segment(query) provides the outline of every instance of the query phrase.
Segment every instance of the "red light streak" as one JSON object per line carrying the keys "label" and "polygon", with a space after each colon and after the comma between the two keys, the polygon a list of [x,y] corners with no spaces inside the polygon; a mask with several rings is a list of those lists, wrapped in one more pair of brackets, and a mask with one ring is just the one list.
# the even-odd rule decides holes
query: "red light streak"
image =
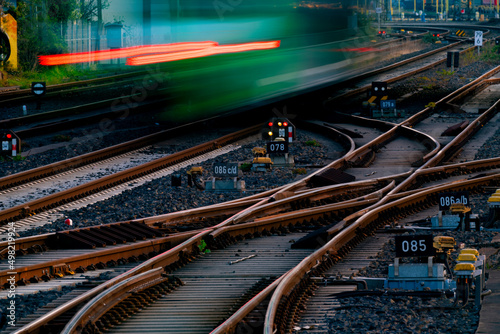
{"label": "red light streak", "polygon": [[216,42],[207,41],[203,42],[188,42],[158,45],[148,46],[140,46],[110,50],[54,55],[49,55],[39,56],[40,65],[50,66],[107,60],[121,58],[128,58],[126,64],[129,65],[141,65],[185,59],[204,57],[224,53],[229,53],[276,48],[280,46],[280,41],[260,42],[220,46]]}
{"label": "red light streak", "polygon": [[220,46],[216,46],[199,50],[188,51],[165,54],[161,54],[142,56],[128,58],[126,64],[134,66],[165,62],[187,59],[204,57],[224,53],[231,53],[248,51],[270,49],[279,47],[281,41],[273,41],[269,42],[260,42],[240,44]]}
{"label": "red light streak", "polygon": [[40,64],[48,66],[88,62],[107,60],[121,58],[130,57],[152,53],[158,53],[175,52],[200,49],[217,46],[218,42],[205,41],[207,42],[186,42],[169,44],[146,46],[140,46],[110,50],[87,52],[66,54],[39,56]]}

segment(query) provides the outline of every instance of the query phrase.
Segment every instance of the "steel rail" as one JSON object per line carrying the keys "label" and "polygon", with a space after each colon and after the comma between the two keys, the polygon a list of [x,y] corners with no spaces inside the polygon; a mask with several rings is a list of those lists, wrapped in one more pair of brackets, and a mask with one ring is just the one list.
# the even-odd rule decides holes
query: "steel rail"
{"label": "steel rail", "polygon": [[288,273],[288,272],[278,278],[239,309],[231,316],[225,321],[211,332],[209,334],[222,334],[233,333],[237,326],[241,321],[270,295],[282,280]]}
{"label": "steel rail", "polygon": [[203,125],[203,122],[214,120],[218,117],[210,118],[190,123],[165,130],[112,146],[54,163],[0,178],[0,190],[4,190],[22,184],[60,173],[102,160],[140,148],[144,147],[163,140],[179,135],[197,128]]}
{"label": "steel rail", "polygon": [[[381,201],[346,218],[328,231],[334,236],[325,246],[318,251],[318,255],[307,258],[296,267],[284,278],[275,291],[272,298],[267,311],[264,328],[264,333],[269,334],[274,332],[275,328],[275,320],[278,306],[283,299],[290,294],[292,290],[296,288],[299,283],[308,271],[319,263],[324,255],[335,255],[344,247],[362,237],[363,231],[368,230],[369,224],[379,218],[379,214],[382,209],[392,208],[399,204],[411,201],[415,202],[416,197],[419,204],[429,201],[428,196],[434,194],[452,189],[465,189],[474,188],[474,185],[487,183],[500,180],[500,174],[493,175],[457,183],[436,187],[429,188],[425,190],[388,203],[389,196],[405,189],[404,185],[418,173],[414,173],[409,178],[391,191]],[[498,101],[493,107],[489,108],[485,115],[481,115],[473,124],[462,131],[460,135],[438,152],[434,157],[429,159],[419,170],[441,161],[443,156],[446,151],[464,141],[471,136],[472,130],[477,131],[482,122],[491,119],[492,110],[496,108]],[[403,125],[412,125],[419,117],[413,117],[393,128],[397,128]],[[497,68],[480,77],[484,79],[498,72]],[[421,112],[419,116],[430,111],[429,107],[428,109]],[[385,140],[385,136],[381,135],[381,140]],[[389,215],[384,214],[386,221]],[[397,213],[402,213],[400,207]],[[448,96],[457,96],[453,93]],[[417,205],[413,208],[416,209]]]}
{"label": "steel rail", "polygon": [[[474,134],[490,119],[498,112],[498,107],[500,100],[498,100],[495,104],[473,121],[458,135],[443,148],[433,157],[426,162],[421,167],[417,169],[415,173],[403,182],[398,185],[391,193],[391,194],[400,192],[406,189],[416,182],[417,177],[422,173],[425,174],[424,170],[436,166],[445,159],[448,158],[453,151],[464,145],[470,137]],[[500,66],[495,69],[500,69]]]}
{"label": "steel rail", "polygon": [[103,283],[95,288],[76,298],[60,306],[34,321],[13,332],[15,334],[39,333],[41,329],[45,324],[63,314],[83,302],[87,301],[103,291],[111,287],[128,278],[155,268],[166,267],[190,256],[194,256],[198,253],[197,246],[203,237],[210,232],[208,229],[198,233],[187,240],[161,254],[150,259],[122,274],[114,278]]}
{"label": "steel rail", "polygon": [[73,188],[69,189],[20,205],[4,210],[0,211],[0,223],[4,223],[38,213],[57,206],[89,195],[131,180],[148,174],[194,157],[217,149],[222,146],[259,131],[261,126],[257,125],[196,146],[184,151],[175,153],[171,155],[110,175],[104,177],[100,179],[89,182]]}
{"label": "steel rail", "polygon": [[[3,128],[9,129],[33,123],[34,122],[45,121],[54,119],[58,117],[65,117],[83,114],[92,111],[105,108],[110,108],[114,106],[114,110],[111,112],[106,113],[106,117],[112,117],[113,114],[115,118],[120,117],[123,111],[134,109],[128,106],[119,106],[121,105],[113,106],[116,102],[125,99],[131,100],[135,101],[134,97],[139,97],[142,93],[134,93],[126,96],[99,101],[62,109],[49,111],[20,117],[0,120],[0,127]],[[168,90],[163,89],[156,92],[151,92],[147,95],[149,99],[161,96]],[[35,131],[36,128],[23,130],[25,138],[31,132]],[[148,103],[143,102],[141,103],[137,102],[138,106],[134,108],[138,108],[142,105],[148,105]],[[166,101],[165,97],[160,100]]]}
{"label": "steel rail", "polygon": [[40,278],[45,275],[53,277],[57,270],[62,269],[61,274],[65,274],[70,271],[80,267],[86,268],[91,265],[94,265],[100,262],[105,263],[112,261],[116,262],[123,258],[139,257],[143,254],[148,254],[154,252],[164,251],[181,243],[199,233],[199,230],[173,234],[169,236],[153,239],[132,243],[121,246],[107,247],[102,250],[61,259],[52,260],[37,264],[23,267],[16,268],[14,275],[11,270],[0,271],[0,286],[4,286],[9,278],[14,276],[16,281],[29,281],[33,278]]}
{"label": "steel rail", "polygon": [[[248,218],[255,210],[259,210],[260,206],[264,205],[267,203],[275,201],[279,198],[289,197],[288,192],[291,189],[296,189],[300,187],[306,187],[307,181],[311,179],[315,175],[319,173],[323,170],[330,167],[335,165],[337,161],[342,161],[342,159],[338,159],[327,166],[307,176],[302,179],[292,183],[292,185],[286,185],[281,187],[267,197],[262,197],[261,200],[244,210],[230,217],[214,227],[219,228],[227,225],[236,224]],[[333,128],[329,128],[329,132],[336,137],[344,137],[344,142],[352,143],[349,148],[349,152],[351,152],[353,148],[354,141],[348,136]],[[314,125],[310,124],[308,125],[314,128]]]}
{"label": "steel rail", "polygon": [[[415,61],[423,59],[457,46],[463,43],[463,41],[458,41],[460,42],[453,43],[438,49],[430,51],[426,53],[386,66],[382,68],[371,71],[355,77],[349,81],[359,80],[380,74],[392,69],[411,63]],[[387,83],[393,83],[413,76],[417,74],[430,69],[444,63],[447,59],[443,59],[431,64],[427,65],[415,70],[411,71],[399,76],[392,78],[386,80]],[[333,97],[326,101],[330,102],[344,98],[348,98],[354,96],[359,95],[368,91],[371,89],[371,85],[367,85],[353,90],[339,96]]]}
{"label": "steel rail", "polygon": [[[157,268],[159,265],[164,266],[172,264],[188,254],[196,253],[196,246],[204,239],[214,240],[209,233],[217,229],[207,229],[193,236],[188,240],[177,246],[133,269],[129,272],[139,273],[148,268]],[[74,333],[77,327],[85,323],[91,315],[102,315],[102,306],[108,300],[113,300],[117,297],[110,297],[105,293],[101,293],[100,297],[96,297],[85,306],[83,311],[79,312],[70,322],[62,333]],[[250,233],[278,228],[284,225],[292,224],[291,221],[276,221],[272,218],[267,221],[254,222],[226,227],[224,233],[232,235],[244,235]],[[374,198],[362,200],[361,199],[348,201],[344,206],[346,207],[354,205],[362,205],[364,201],[369,202],[375,200]],[[60,311],[54,314],[48,315],[44,322],[46,322],[61,314]],[[92,316],[92,321],[96,323],[98,316]],[[263,298],[262,295],[252,302],[255,304],[259,298]],[[269,287],[265,290],[269,291],[273,287]],[[370,198],[368,195],[363,198]],[[91,295],[96,295],[96,291]],[[240,314],[247,313],[242,311]],[[114,282],[116,285],[119,281]],[[327,211],[331,211],[330,207]],[[251,308],[247,305],[247,309]],[[26,333],[22,331],[18,333]]]}
{"label": "steel rail", "polygon": [[155,268],[128,278],[105,290],[95,297],[82,307],[64,328],[60,333],[71,333],[80,332],[84,327],[90,323],[94,324],[101,317],[108,311],[128,297],[132,293],[138,292],[168,280],[168,279],[162,276],[163,268]]}
{"label": "steel rail", "polygon": [[[125,85],[136,82],[136,78],[125,80],[125,81],[105,83],[97,85],[75,88],[71,88],[71,87],[67,90],[53,90],[48,92],[47,91],[43,98],[51,97],[55,97],[61,94],[70,93],[80,93],[93,90],[100,89],[104,89],[109,87],[114,88],[113,86],[118,84]],[[31,89],[17,90],[16,92],[23,91],[25,94],[30,93],[30,95],[15,97],[8,99],[0,101],[0,105],[5,104],[19,102],[30,102],[39,98],[31,93]],[[4,95],[0,93],[0,98]],[[52,85],[47,87],[53,87]]]}
{"label": "steel rail", "polygon": [[440,107],[444,105],[449,101],[453,100],[455,97],[460,96],[461,98],[465,97],[461,94],[467,91],[469,93],[472,91],[471,88],[481,84],[485,80],[489,79],[496,74],[500,72],[500,66],[498,66],[484,74],[479,77],[471,82],[465,85],[434,103],[437,105],[434,108],[428,107],[419,112],[398,124],[407,126],[412,127],[428,116],[428,114],[434,111],[434,109]]}
{"label": "steel rail", "polygon": [[[148,71],[136,71],[128,73],[115,75],[98,78],[91,79],[65,83],[52,85],[49,85],[46,87],[48,92],[55,91],[62,89],[70,88],[92,84],[109,81],[110,80],[117,80],[131,77],[141,75],[148,74]],[[26,95],[31,94],[31,88],[26,89],[21,89],[0,94],[1,97],[17,96],[22,95]]]}
{"label": "steel rail", "polygon": [[402,214],[405,209],[413,204],[412,209],[417,210],[423,207],[422,203],[428,202],[433,200],[437,202],[437,195],[442,192],[446,192],[452,190],[467,190],[477,188],[493,182],[499,183],[500,179],[500,173],[495,175],[469,180],[462,182],[424,190],[401,199],[374,208],[350,224],[345,221],[338,224],[343,226],[341,231],[337,230],[336,235],[321,248],[305,259],[285,276],[276,289],[270,301],[266,314],[264,328],[264,334],[273,334],[277,329],[275,326],[275,320],[279,304],[282,299],[289,295],[294,288],[306,274],[308,272],[327,258],[333,257],[340,253],[354,238],[366,233],[370,233],[370,231],[363,232],[363,230],[369,229],[369,225],[377,220],[387,221],[393,217],[395,213]]}

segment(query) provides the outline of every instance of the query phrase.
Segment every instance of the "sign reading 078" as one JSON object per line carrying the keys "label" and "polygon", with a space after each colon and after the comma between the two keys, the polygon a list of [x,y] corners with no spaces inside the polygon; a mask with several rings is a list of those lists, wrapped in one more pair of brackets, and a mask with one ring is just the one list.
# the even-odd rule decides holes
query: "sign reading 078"
{"label": "sign reading 078", "polygon": [[268,142],[267,145],[267,151],[269,154],[273,154],[288,153],[288,142],[284,141],[276,141],[274,142]]}

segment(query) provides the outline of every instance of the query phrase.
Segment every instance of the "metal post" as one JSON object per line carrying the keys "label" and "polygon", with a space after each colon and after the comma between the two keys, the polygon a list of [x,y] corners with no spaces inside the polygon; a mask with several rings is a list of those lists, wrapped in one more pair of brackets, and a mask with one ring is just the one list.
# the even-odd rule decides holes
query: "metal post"
{"label": "metal post", "polygon": [[481,296],[483,288],[482,279],[482,275],[477,275],[475,278],[475,306],[479,308],[481,304]]}

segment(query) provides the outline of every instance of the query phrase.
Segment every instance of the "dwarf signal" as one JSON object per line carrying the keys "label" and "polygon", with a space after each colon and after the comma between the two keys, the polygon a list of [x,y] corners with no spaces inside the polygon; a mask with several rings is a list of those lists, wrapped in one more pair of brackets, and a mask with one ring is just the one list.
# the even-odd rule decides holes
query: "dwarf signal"
{"label": "dwarf signal", "polygon": [[21,143],[20,139],[14,132],[10,131],[3,131],[5,132],[1,133],[1,145],[0,156],[6,157],[9,156],[15,157],[16,156],[20,153],[20,149]]}
{"label": "dwarf signal", "polygon": [[272,118],[266,125],[263,135],[264,139],[273,141],[277,138],[283,138],[280,140],[284,140],[290,143],[295,139],[295,127],[288,119],[284,118]]}

